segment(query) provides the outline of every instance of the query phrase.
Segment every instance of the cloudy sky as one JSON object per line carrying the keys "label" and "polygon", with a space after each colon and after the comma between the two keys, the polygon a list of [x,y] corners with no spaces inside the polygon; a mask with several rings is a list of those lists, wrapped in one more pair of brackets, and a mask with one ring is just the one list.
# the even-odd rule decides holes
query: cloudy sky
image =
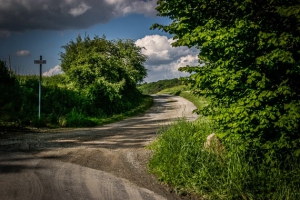
{"label": "cloudy sky", "polygon": [[39,65],[34,64],[34,60],[38,60],[41,54],[48,64],[43,65],[43,75],[61,74],[59,53],[64,50],[60,47],[66,44],[79,35],[100,36],[105,35],[107,39],[133,39],[138,46],[145,47],[143,52],[148,58],[145,65],[148,70],[148,76],[144,81],[149,82],[188,75],[178,71],[178,68],[187,65],[196,65],[198,50],[185,47],[172,48],[171,44],[173,41],[171,35],[158,30],[151,30],[149,29],[153,23],[168,24],[171,22],[168,18],[157,17],[155,9],[157,0],[37,0],[0,0],[0,59],[8,62],[10,58],[12,68],[19,74],[39,74]]}

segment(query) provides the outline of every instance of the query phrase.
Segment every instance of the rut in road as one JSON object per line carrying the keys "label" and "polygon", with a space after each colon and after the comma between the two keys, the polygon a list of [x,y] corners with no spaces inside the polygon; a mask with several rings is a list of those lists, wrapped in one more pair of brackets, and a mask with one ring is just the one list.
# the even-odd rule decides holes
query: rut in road
{"label": "rut in road", "polygon": [[0,150],[2,150],[0,157],[0,199],[181,199],[166,186],[159,183],[156,178],[148,173],[146,165],[151,155],[151,151],[144,149],[156,136],[157,131],[160,127],[180,118],[184,117],[189,120],[194,120],[197,116],[191,113],[195,108],[192,103],[180,97],[167,95],[156,95],[154,99],[154,106],[144,114],[119,122],[99,127],[68,130],[64,129],[58,129],[45,132],[24,134],[8,136],[0,141]]}

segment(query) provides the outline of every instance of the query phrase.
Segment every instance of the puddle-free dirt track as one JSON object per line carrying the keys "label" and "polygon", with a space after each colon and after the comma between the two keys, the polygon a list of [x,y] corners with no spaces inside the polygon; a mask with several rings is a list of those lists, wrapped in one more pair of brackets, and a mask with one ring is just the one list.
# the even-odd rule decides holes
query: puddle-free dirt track
{"label": "puddle-free dirt track", "polygon": [[111,124],[99,127],[74,129],[54,129],[31,133],[15,133],[5,134],[0,139],[0,200],[58,200],[81,199],[85,200],[94,199],[131,199],[135,200],[144,199],[182,199],[166,186],[158,182],[155,176],[149,174],[147,170],[147,163],[151,155],[151,151],[145,148],[157,135],[157,130],[173,121],[183,117],[189,120],[194,120],[197,116],[191,112],[196,108],[192,103],[178,96],[162,95],[154,95],[154,106],[142,115]]}

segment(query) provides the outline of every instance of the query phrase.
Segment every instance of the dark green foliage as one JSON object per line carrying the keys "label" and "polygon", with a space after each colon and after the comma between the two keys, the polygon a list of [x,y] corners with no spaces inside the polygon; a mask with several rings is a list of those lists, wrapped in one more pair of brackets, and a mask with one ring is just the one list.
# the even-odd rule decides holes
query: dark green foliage
{"label": "dark green foliage", "polygon": [[18,99],[14,97],[20,96],[19,95],[20,90],[19,85],[17,79],[14,74],[13,72],[9,71],[4,62],[0,60],[0,96],[1,94],[0,103],[0,114],[5,111],[7,110],[16,111],[18,102]]}
{"label": "dark green foliage", "polygon": [[[159,15],[171,18],[172,23],[166,26],[154,24],[152,28],[159,28],[174,35],[176,41],[173,45],[195,46],[200,50],[199,59],[201,65],[193,67],[189,66],[180,69],[192,73],[187,81],[192,87],[194,93],[200,96],[205,96],[209,104],[198,110],[199,114],[210,116],[208,125],[181,122],[165,130],[159,138],[152,146],[154,153],[150,166],[151,170],[168,183],[181,190],[185,190],[199,194],[200,198],[209,199],[300,199],[300,192],[300,160],[300,63],[300,2],[296,0],[287,1],[275,0],[256,1],[252,0],[235,1],[207,0],[176,1],[172,0],[158,0],[157,8]],[[225,149],[221,152],[211,151],[204,147],[205,137],[213,132],[216,133]]]}
{"label": "dark green foliage", "polygon": [[125,113],[139,106],[144,102],[145,98],[135,86],[146,77],[147,72],[143,65],[145,61],[145,56],[141,54],[141,48],[137,47],[132,40],[121,40],[109,41],[104,38],[95,37],[92,41],[87,35],[83,40],[79,35],[74,43],[74,40],[64,46],[65,53],[61,53],[62,67],[66,74],[57,75],[50,77],[43,77],[42,86],[41,119],[37,118],[38,110],[39,80],[39,76],[15,76],[13,73],[9,72],[3,62],[0,63],[1,76],[0,89],[3,96],[0,100],[0,120],[5,122],[12,121],[18,121],[24,125],[31,124],[37,126],[51,125],[70,126],[90,126],[102,123],[101,119],[118,114]]}
{"label": "dark green foliage", "polygon": [[170,79],[160,80],[156,82],[144,83],[139,85],[138,87],[141,92],[145,94],[155,94],[165,89],[175,87],[173,86],[178,86],[182,85],[182,81],[180,79],[176,78],[172,79]]}
{"label": "dark green foliage", "polygon": [[11,71],[8,70],[4,61],[0,60],[0,85],[15,85],[17,83],[16,79],[14,75]]}
{"label": "dark green foliage", "polygon": [[[13,97],[13,99],[18,99],[17,110],[16,108],[15,113],[11,113],[12,117],[20,120],[23,125],[32,124],[36,126],[43,126],[47,124],[58,124],[61,117],[71,116],[69,113],[73,112],[73,110],[78,110],[82,116],[98,116],[98,109],[91,109],[93,106],[84,95],[82,95],[77,91],[68,89],[65,87],[57,87],[58,80],[64,80],[64,77],[58,78],[63,75],[59,75],[52,77],[45,77],[46,86],[43,83],[42,91],[42,95],[41,110],[42,118],[40,121],[37,117],[38,109],[38,100],[39,76],[18,76],[19,83],[20,87],[19,92],[19,98]],[[15,100],[12,100],[13,105],[17,105],[16,104]],[[68,123],[64,126],[71,125],[71,123]]]}
{"label": "dark green foliage", "polygon": [[69,83],[67,77],[63,74],[57,74],[59,75],[54,75],[49,77],[45,77],[41,78],[43,79],[42,81],[44,86],[55,86],[64,87]]}
{"label": "dark green foliage", "polygon": [[[139,93],[131,98],[127,97],[126,102],[114,102],[116,104],[108,105],[106,110],[110,110],[114,115],[112,119],[108,118],[113,115],[109,115],[90,99],[86,94],[72,88],[68,89],[69,86],[64,75],[58,75],[50,77],[43,77],[42,96],[41,119],[38,119],[38,98],[39,76],[21,76],[17,76],[17,95],[13,93],[6,106],[1,107],[0,112],[0,121],[4,122],[4,125],[10,124],[19,125],[32,125],[37,127],[46,126],[50,126],[77,127],[98,125],[123,119],[128,116],[144,111],[151,106],[150,97],[141,96],[142,103],[136,100],[135,96],[141,95]],[[122,114],[116,116],[115,114],[120,112],[120,110],[123,110]],[[2,100],[7,96],[3,96]],[[16,120],[18,124],[15,124]]]}
{"label": "dark green foliage", "polygon": [[138,82],[140,82],[146,77],[147,72],[143,65],[145,61],[145,56],[141,54],[141,48],[137,47],[132,40],[121,40],[109,41],[104,38],[101,38],[97,36],[91,39],[86,35],[83,39],[80,35],[76,38],[76,42],[72,41],[63,47],[65,52],[61,54],[62,68],[65,72],[68,78],[78,91],[79,91],[84,95],[98,108],[99,108],[109,115],[122,112],[131,109],[139,104],[142,96],[136,87]]}
{"label": "dark green foliage", "polygon": [[255,1],[250,0],[236,1],[223,1],[219,0],[213,1],[202,0],[184,1],[159,0],[157,9],[160,16],[167,16],[173,20],[172,24],[166,26],[155,24],[152,28],[160,28],[174,35],[178,39],[173,45],[197,46],[200,50],[199,58],[204,67],[187,67],[180,69],[192,73],[189,80],[198,95],[206,95],[210,100],[210,104],[204,109],[198,112],[211,116],[217,127],[218,136],[224,141],[238,141],[241,149],[248,150],[260,148],[269,164],[273,165],[271,158],[273,154],[284,156],[287,152],[292,152],[296,155],[300,156],[300,133],[299,129],[300,119],[300,54],[300,14],[298,9],[300,5],[298,0],[286,1],[277,0]]}

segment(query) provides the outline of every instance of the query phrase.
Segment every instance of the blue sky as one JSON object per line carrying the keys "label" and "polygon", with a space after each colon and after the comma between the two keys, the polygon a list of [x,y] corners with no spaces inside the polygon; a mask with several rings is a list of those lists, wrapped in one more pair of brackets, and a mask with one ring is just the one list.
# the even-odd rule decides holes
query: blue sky
{"label": "blue sky", "polygon": [[92,37],[96,34],[100,36],[105,35],[107,39],[124,39],[128,38],[136,41],[136,45],[147,48],[143,52],[148,58],[144,66],[148,69],[148,76],[144,81],[149,82],[188,75],[177,71],[178,68],[186,65],[196,65],[198,50],[185,47],[181,47],[173,48],[171,45],[172,41],[172,36],[159,30],[150,30],[152,23],[168,24],[171,22],[169,19],[156,16],[156,0],[57,0],[28,0],[24,1],[20,0],[0,0],[0,59],[8,62],[9,54],[11,58],[11,66],[17,73],[24,74],[39,74],[39,65],[34,64],[34,60],[37,60],[41,54],[46,61],[47,59],[47,64],[43,65],[43,74],[46,75],[61,73],[60,66],[60,58],[59,53],[64,50],[60,47],[80,35],[86,34]]}

